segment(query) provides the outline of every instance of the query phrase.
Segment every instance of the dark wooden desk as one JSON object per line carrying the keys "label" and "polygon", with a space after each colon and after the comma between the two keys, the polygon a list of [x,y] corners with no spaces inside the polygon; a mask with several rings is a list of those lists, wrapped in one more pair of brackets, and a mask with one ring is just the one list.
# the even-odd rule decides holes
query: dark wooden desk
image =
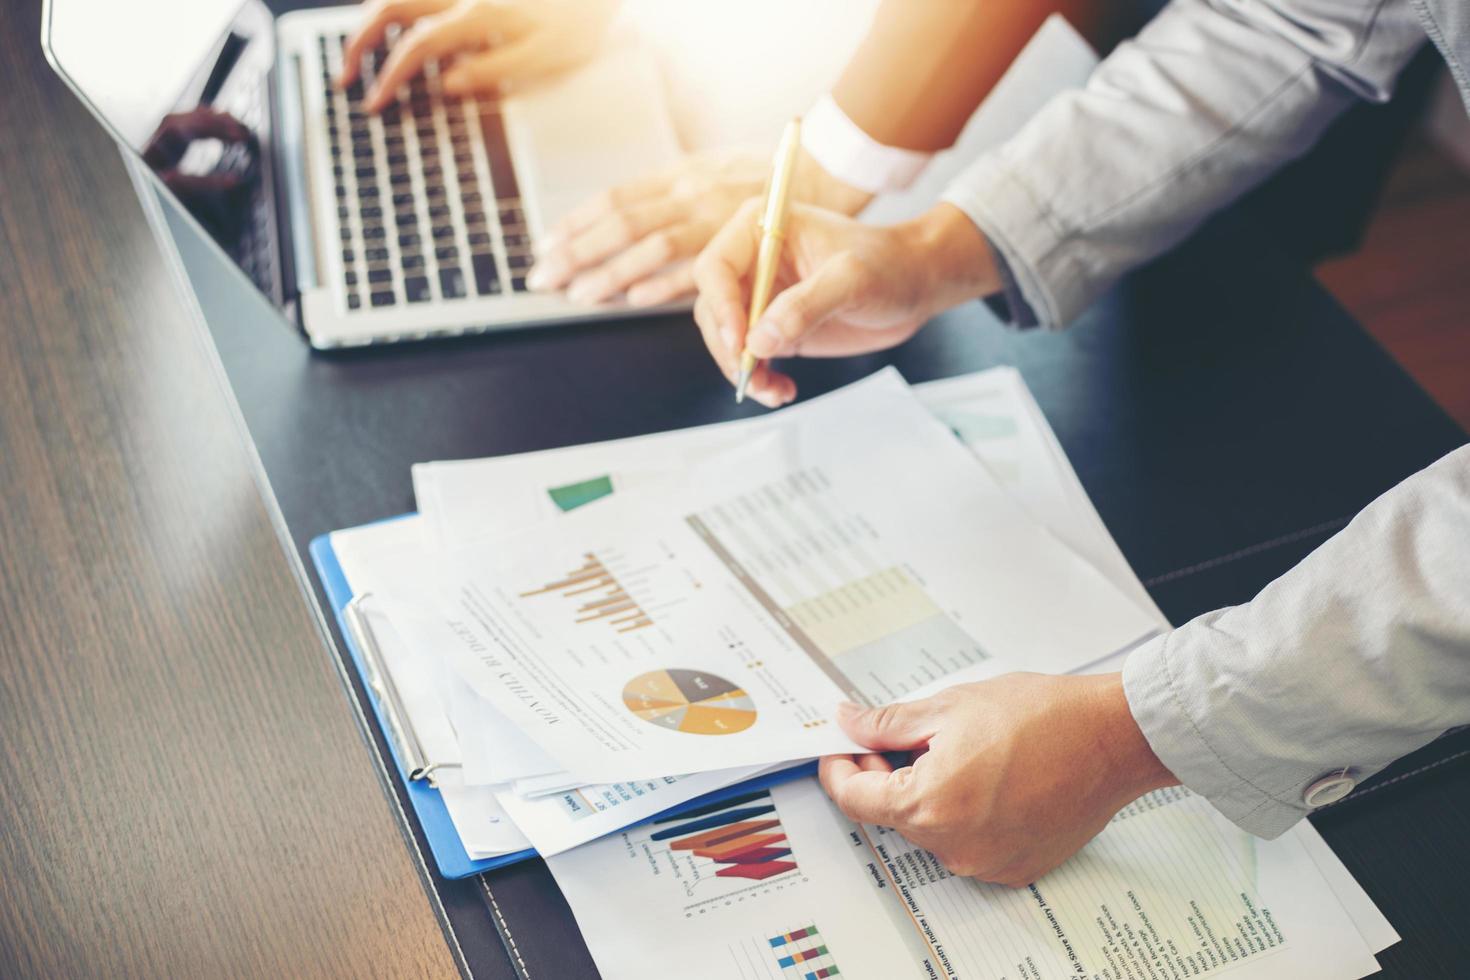
{"label": "dark wooden desk", "polygon": [[286,560],[253,477],[254,457],[242,441],[208,353],[158,253],[114,146],[46,67],[38,45],[40,0],[0,4],[0,388],[0,962],[0,977],[456,975],[456,967],[313,615]]}

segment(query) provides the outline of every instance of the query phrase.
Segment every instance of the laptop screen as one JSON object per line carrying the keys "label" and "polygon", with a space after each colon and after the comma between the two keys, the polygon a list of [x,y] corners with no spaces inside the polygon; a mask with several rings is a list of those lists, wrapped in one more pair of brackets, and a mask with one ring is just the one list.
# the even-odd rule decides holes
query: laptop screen
{"label": "laptop screen", "polygon": [[148,0],[142,3],[120,3],[115,0],[50,0],[43,42],[54,66],[121,143],[139,155],[184,208],[190,212],[259,288],[279,305],[286,295],[281,243],[277,232],[275,184],[269,153],[271,144],[270,79],[275,60],[272,15],[258,0]]}

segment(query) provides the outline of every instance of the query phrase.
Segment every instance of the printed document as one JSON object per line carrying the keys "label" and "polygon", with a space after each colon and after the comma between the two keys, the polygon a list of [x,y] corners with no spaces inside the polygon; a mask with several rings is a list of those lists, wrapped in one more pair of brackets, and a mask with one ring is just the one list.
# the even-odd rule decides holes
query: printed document
{"label": "printed document", "polygon": [[929,854],[888,829],[851,823],[836,810],[814,780],[807,779],[620,833],[548,861],[604,978],[642,980],[654,960],[690,965],[705,980],[776,980],[780,978],[965,978],[969,980],[1046,980],[1064,977],[1124,980],[1225,975],[1235,978],[1361,977],[1377,970],[1376,959],[1302,842],[1315,833],[1306,825],[1276,841],[1258,841],[1223,819],[1203,800],[1180,788],[1157,791],[1128,806],[1078,855],[1028,888],[1015,890],[952,876]]}
{"label": "printed document", "polygon": [[750,766],[856,750],[834,724],[835,705],[846,698],[871,705],[921,695],[962,674],[969,679],[1021,668],[1063,673],[1130,645],[1155,630],[1157,624],[1096,570],[1029,517],[890,369],[848,389],[653,488],[576,511],[524,534],[444,555],[439,567],[398,599],[422,613],[399,627],[410,643],[442,656],[468,685],[582,783],[606,783]]}

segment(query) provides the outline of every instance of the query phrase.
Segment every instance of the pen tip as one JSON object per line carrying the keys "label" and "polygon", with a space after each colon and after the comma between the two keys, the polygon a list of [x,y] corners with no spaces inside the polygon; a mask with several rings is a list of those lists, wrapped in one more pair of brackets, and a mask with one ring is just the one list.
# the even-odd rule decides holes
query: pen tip
{"label": "pen tip", "polygon": [[735,394],[735,400],[737,405],[743,403],[750,378],[749,372],[741,372],[736,385]]}

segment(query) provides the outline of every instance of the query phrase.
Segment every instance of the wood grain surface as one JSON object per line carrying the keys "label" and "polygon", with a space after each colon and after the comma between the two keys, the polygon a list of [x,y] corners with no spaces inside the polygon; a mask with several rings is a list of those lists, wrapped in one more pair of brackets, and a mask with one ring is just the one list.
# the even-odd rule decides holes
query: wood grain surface
{"label": "wood grain surface", "polygon": [[251,462],[194,324],[168,278],[114,147],[49,70],[38,47],[40,0],[3,0],[0,11],[0,470],[0,976],[454,976],[456,968],[322,640],[252,480]]}

